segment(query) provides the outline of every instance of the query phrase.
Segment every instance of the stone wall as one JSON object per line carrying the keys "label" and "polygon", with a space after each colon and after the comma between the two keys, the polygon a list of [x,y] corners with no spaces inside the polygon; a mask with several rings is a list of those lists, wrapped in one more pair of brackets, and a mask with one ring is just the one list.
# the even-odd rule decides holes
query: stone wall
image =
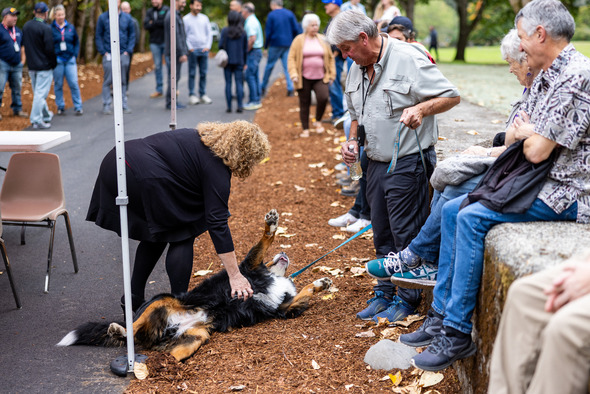
{"label": "stone wall", "polygon": [[505,224],[496,226],[487,234],[482,283],[477,302],[476,310],[473,318],[474,322],[473,338],[479,349],[475,356],[455,363],[454,365],[464,393],[485,393],[487,388],[490,358],[496,333],[508,288],[515,279],[541,270],[547,267],[559,264],[571,257],[590,253],[590,225],[582,225],[570,222],[535,222],[533,223]]}

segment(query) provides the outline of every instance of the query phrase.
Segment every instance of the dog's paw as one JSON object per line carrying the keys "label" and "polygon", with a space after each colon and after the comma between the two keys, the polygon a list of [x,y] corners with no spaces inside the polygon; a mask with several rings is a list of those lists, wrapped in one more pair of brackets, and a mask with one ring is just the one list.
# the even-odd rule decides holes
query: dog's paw
{"label": "dog's paw", "polygon": [[108,328],[107,333],[110,337],[117,338],[125,338],[126,336],[126,329],[117,323],[111,323]]}
{"label": "dog's paw", "polygon": [[265,222],[269,227],[269,232],[274,235],[277,229],[278,224],[279,216],[276,210],[272,208],[272,210],[268,212],[265,216]]}
{"label": "dog's paw", "polygon": [[316,291],[320,291],[328,289],[332,284],[333,283],[331,279],[327,277],[326,277],[315,280],[313,283],[316,290]]}

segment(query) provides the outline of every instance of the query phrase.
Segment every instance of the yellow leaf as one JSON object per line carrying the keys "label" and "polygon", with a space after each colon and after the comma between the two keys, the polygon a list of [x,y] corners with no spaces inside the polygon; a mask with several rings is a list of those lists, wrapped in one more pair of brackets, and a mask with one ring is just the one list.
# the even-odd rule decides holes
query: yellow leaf
{"label": "yellow leaf", "polygon": [[260,163],[261,164],[268,162],[270,159],[271,158],[267,157],[263,159]]}
{"label": "yellow leaf", "polygon": [[388,374],[389,377],[394,387],[395,386],[399,386],[402,380],[401,373],[401,371],[398,371],[395,375],[391,374]]}
{"label": "yellow leaf", "polygon": [[322,300],[330,300],[334,298],[334,294],[332,293],[330,294],[328,294],[321,297]]}

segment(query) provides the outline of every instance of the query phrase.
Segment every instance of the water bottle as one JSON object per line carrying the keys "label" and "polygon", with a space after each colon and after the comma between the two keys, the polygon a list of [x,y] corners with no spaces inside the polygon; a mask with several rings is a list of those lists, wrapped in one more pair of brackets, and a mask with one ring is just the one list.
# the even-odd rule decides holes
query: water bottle
{"label": "water bottle", "polygon": [[[355,155],[355,162],[350,166],[349,170],[351,179],[355,181],[360,179],[362,176],[362,170],[360,162],[359,155]],[[354,145],[349,145],[348,150],[349,148],[349,152],[354,152]]]}

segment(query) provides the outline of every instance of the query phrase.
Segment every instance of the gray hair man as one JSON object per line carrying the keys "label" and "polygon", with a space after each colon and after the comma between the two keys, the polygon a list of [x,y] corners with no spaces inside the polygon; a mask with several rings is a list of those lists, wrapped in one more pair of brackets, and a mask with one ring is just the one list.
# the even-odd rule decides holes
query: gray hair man
{"label": "gray hair man", "polygon": [[[352,121],[348,141],[342,145],[341,152],[346,165],[352,164],[359,153],[359,146],[364,146],[368,159],[366,196],[370,206],[377,260],[372,260],[368,265],[383,265],[389,254],[403,250],[418,232],[428,215],[429,200],[428,181],[436,161],[434,146],[438,138],[438,129],[435,115],[448,110],[460,102],[459,92],[428,59],[424,52],[413,46],[379,33],[375,24],[370,18],[356,11],[340,12],[331,22],[327,31],[327,39],[338,48],[344,57],[350,57],[354,60],[347,77],[345,94]],[[374,289],[377,296],[370,300],[368,307],[356,315],[363,320],[386,318],[392,322],[413,313],[420,302],[420,290],[398,289],[395,297],[395,287],[391,282],[380,280]]]}
{"label": "gray hair man", "polygon": [[[555,152],[553,161],[537,195],[525,204],[522,198],[516,196],[512,206],[520,205],[516,211],[509,207],[490,209],[488,201],[482,200],[462,207],[466,194],[448,202],[444,205],[437,282],[433,292],[432,310],[439,316],[429,316],[417,331],[400,337],[401,342],[415,346],[431,343],[427,350],[412,358],[413,365],[424,370],[436,371],[447,367],[455,361],[473,355],[478,349],[471,339],[472,319],[482,278],[485,237],[492,227],[501,223],[545,221],[576,221],[590,224],[590,59],[582,55],[569,43],[575,28],[573,19],[565,7],[557,0],[533,0],[520,11],[515,21],[521,41],[520,48],[526,52],[529,67],[542,69],[533,83],[529,97],[522,107],[520,127],[534,131],[521,145],[526,160],[535,164],[546,161]],[[521,339],[543,331],[536,323],[543,312],[530,305],[530,309],[517,314],[515,323],[501,325],[492,364],[492,392],[522,392],[529,385],[527,392],[578,392],[587,390],[587,380],[575,389],[571,377],[583,375],[586,380],[590,361],[587,355],[581,358],[570,357],[570,348],[548,353],[546,361],[542,356],[537,360],[540,349],[545,346],[549,349],[561,349],[561,345],[554,346],[555,342],[572,344],[585,343],[589,330],[577,330],[590,324],[590,312],[585,306],[575,311],[576,319],[567,317],[559,319],[560,331],[568,336],[562,342],[548,331],[526,342]],[[560,292],[549,291],[548,295],[549,305]],[[567,377],[552,383],[549,375]],[[541,385],[533,384],[535,377],[545,378]],[[563,269],[564,278],[573,274]],[[581,372],[575,376],[574,368]]]}

